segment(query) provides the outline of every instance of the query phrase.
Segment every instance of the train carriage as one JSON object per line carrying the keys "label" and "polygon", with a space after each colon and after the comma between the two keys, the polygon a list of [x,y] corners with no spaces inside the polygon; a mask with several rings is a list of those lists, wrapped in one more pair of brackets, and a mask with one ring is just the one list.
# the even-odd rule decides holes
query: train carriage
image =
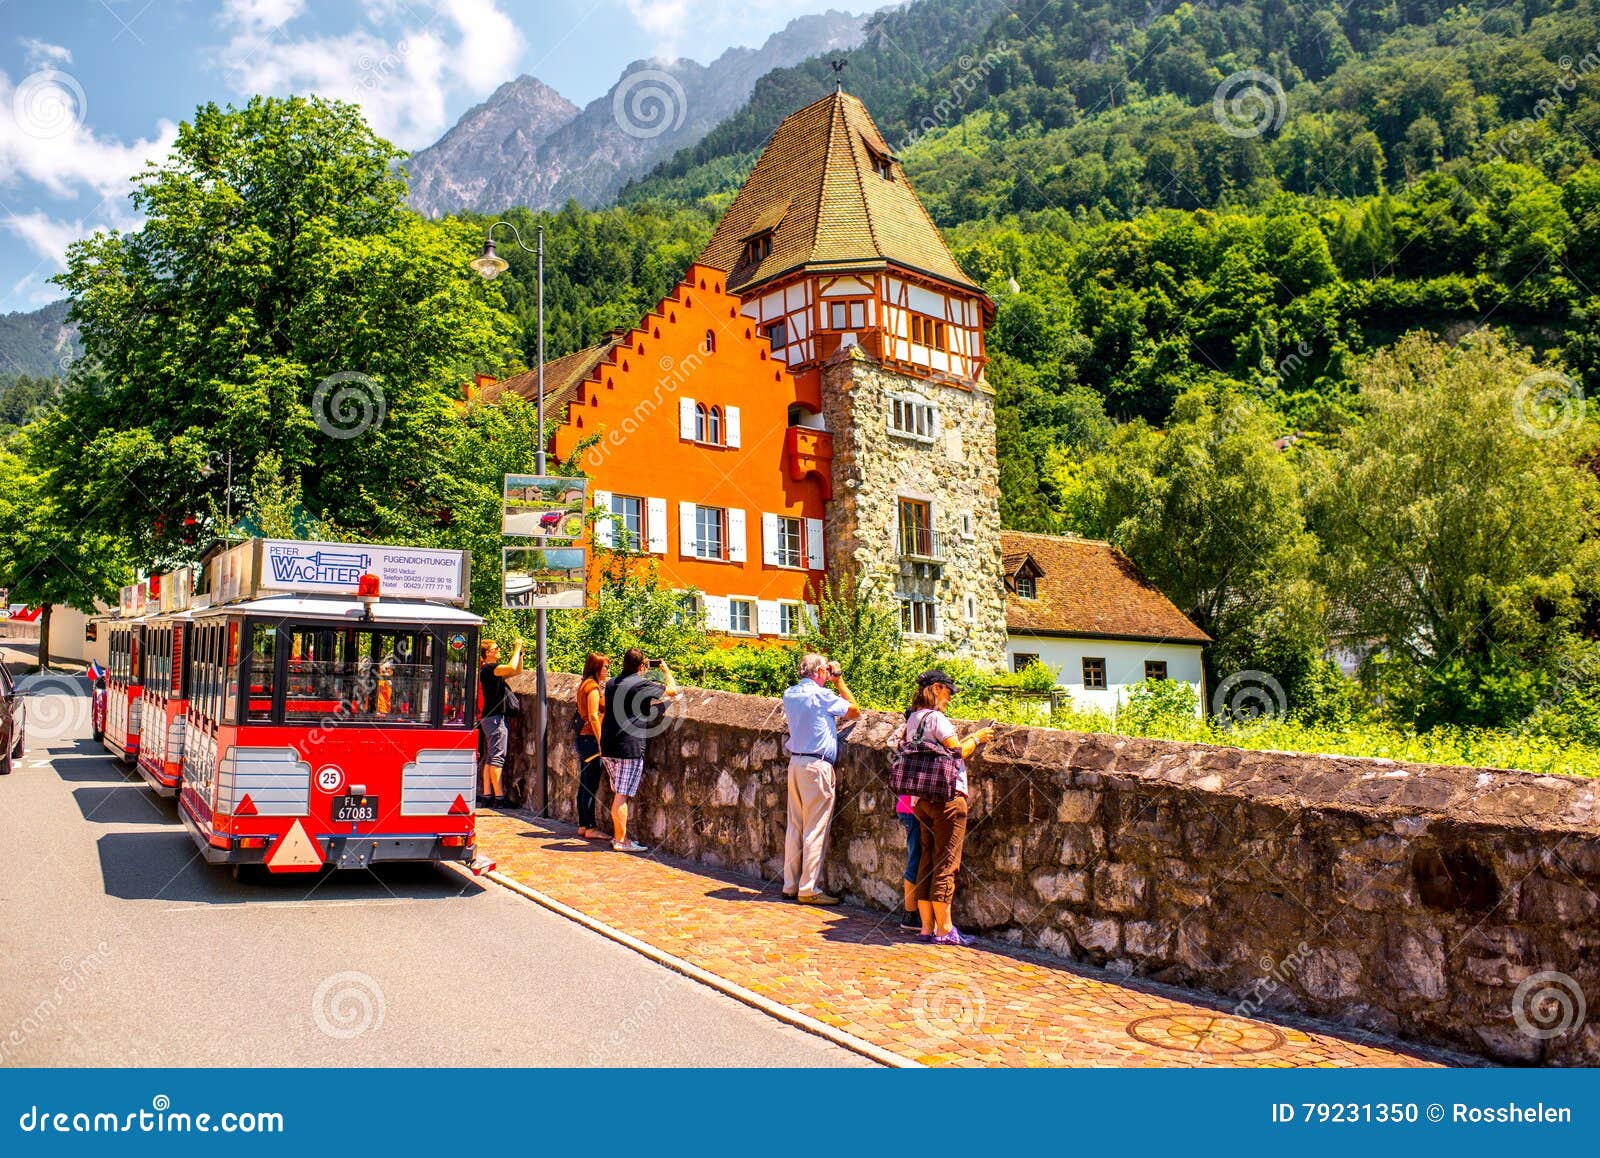
{"label": "train carriage", "polygon": [[141,739],[146,629],[144,584],[123,589],[121,615],[107,622],[108,640],[108,659],[104,719],[101,731],[101,743],[117,760],[132,763],[137,761]]}
{"label": "train carriage", "polygon": [[274,873],[360,867],[383,861],[472,861],[475,855],[476,731],[476,652],[481,618],[465,610],[469,566],[465,553],[395,547],[258,540],[237,546],[212,562],[211,605],[193,610],[179,814],[205,858],[213,864],[263,865]]}

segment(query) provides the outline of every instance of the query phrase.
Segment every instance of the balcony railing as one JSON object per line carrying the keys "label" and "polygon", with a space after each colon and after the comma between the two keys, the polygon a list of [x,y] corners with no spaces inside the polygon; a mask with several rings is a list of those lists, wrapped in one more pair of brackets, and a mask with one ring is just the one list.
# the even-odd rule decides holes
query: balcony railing
{"label": "balcony railing", "polygon": [[944,557],[944,544],[942,535],[930,526],[915,524],[902,524],[899,529],[899,545],[901,558],[932,561],[942,561]]}

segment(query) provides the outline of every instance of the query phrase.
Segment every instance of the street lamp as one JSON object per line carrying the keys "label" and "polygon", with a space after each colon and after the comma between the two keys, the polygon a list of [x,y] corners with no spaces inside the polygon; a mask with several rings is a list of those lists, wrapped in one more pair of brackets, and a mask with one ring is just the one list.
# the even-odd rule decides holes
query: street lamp
{"label": "street lamp", "polygon": [[[537,431],[536,474],[542,477],[546,472],[546,448],[544,402],[545,327],[544,310],[544,231],[542,225],[536,230],[536,247],[531,250],[523,243],[515,226],[504,220],[493,223],[487,230],[482,254],[468,264],[486,280],[492,280],[508,268],[508,262],[496,253],[492,232],[502,226],[511,230],[519,248],[537,255]],[[547,737],[548,700],[547,695],[547,611],[542,607],[536,610],[536,696],[537,766],[541,787],[541,815],[549,816],[549,795]]]}

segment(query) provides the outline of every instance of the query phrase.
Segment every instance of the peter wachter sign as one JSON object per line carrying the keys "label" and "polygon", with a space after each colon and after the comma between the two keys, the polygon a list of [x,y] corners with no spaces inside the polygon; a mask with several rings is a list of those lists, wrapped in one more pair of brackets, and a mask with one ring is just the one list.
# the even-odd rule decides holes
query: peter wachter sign
{"label": "peter wachter sign", "polygon": [[464,604],[467,598],[469,574],[464,551],[370,544],[323,543],[286,540],[263,540],[259,542],[260,560],[255,586],[261,592],[349,595],[355,592],[363,575],[377,575],[383,597],[426,598]]}

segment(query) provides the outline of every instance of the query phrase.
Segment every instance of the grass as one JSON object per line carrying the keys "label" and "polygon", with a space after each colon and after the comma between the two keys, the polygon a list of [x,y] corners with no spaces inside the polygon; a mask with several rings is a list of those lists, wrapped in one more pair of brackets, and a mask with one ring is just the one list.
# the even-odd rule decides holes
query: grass
{"label": "grass", "polygon": [[1542,735],[1495,729],[1444,727],[1420,733],[1388,723],[1360,722],[1340,726],[1307,724],[1281,718],[1224,728],[1210,720],[1166,720],[1142,729],[1119,727],[1115,719],[1104,714],[1064,711],[1047,716],[1024,703],[954,704],[953,713],[962,717],[1110,734],[1136,735],[1169,740],[1222,745],[1248,749],[1389,759],[1408,762],[1511,769],[1543,774],[1600,776],[1600,748],[1561,741]]}

